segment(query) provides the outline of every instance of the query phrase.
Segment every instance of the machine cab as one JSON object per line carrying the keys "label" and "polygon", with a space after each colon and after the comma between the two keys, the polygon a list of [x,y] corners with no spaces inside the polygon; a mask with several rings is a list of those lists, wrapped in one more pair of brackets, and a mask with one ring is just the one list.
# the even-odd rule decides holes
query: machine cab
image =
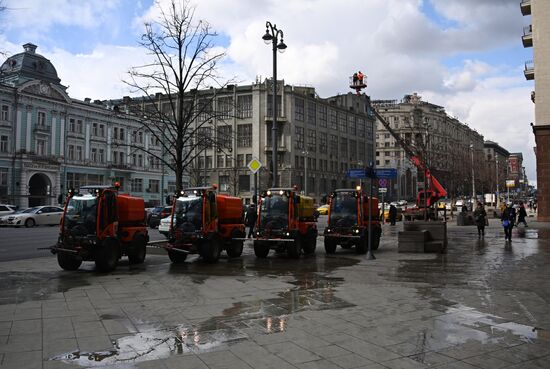
{"label": "machine cab", "polygon": [[259,213],[258,226],[258,231],[273,230],[287,231],[289,227],[289,224],[296,215],[292,210],[294,208],[298,208],[293,206],[293,201],[299,201],[297,197],[292,196],[292,191],[289,189],[280,189],[272,188],[261,194]]}
{"label": "machine cab", "polygon": [[109,186],[82,186],[78,194],[71,189],[65,207],[62,222],[62,234],[69,234],[74,237],[82,237],[91,236],[100,239],[105,237],[114,235],[116,232],[118,217],[117,213],[116,188]]}
{"label": "machine cab", "polygon": [[332,227],[343,228],[347,228],[359,225],[360,203],[360,192],[352,189],[344,189],[342,190],[337,190],[332,193],[330,197],[329,213],[328,224]]}
{"label": "machine cab", "polygon": [[184,233],[200,233],[204,234],[217,230],[217,214],[216,193],[214,187],[201,187],[199,188],[190,188],[180,191],[174,200],[173,205],[171,224],[171,229],[176,229]]}

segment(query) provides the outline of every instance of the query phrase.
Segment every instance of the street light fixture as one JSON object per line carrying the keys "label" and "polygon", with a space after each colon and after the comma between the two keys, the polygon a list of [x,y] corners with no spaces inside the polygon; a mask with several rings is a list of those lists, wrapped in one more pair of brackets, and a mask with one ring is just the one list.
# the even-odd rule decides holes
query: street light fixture
{"label": "street light fixture", "polygon": [[273,86],[272,105],[272,172],[273,176],[272,183],[272,187],[277,187],[277,142],[278,138],[277,131],[277,57],[277,50],[284,52],[287,47],[283,40],[283,31],[278,29],[275,24],[271,24],[268,20],[266,23],[266,32],[262,38],[267,45],[271,42],[272,44],[273,58],[273,78],[272,82]]}

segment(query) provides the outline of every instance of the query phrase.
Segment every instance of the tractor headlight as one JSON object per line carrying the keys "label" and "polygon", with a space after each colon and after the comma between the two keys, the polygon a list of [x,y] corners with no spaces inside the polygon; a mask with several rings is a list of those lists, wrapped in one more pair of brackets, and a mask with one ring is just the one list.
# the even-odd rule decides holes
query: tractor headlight
{"label": "tractor headlight", "polygon": [[356,234],[359,234],[360,232],[360,230],[356,228],[357,229],[355,229],[352,231]]}
{"label": "tractor headlight", "polygon": [[286,231],[285,236],[289,237],[287,236],[290,236],[290,234],[291,233],[287,232]]}
{"label": "tractor headlight", "polygon": [[331,229],[330,228],[326,228],[326,233],[331,233]]}

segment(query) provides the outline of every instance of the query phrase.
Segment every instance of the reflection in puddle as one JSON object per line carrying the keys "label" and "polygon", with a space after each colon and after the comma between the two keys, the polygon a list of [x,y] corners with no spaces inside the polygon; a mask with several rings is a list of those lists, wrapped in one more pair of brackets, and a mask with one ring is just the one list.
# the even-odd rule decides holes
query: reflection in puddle
{"label": "reflection in puddle", "polygon": [[223,311],[221,316],[213,317],[195,326],[180,325],[170,329],[151,329],[121,338],[114,342],[114,348],[95,352],[74,351],[56,356],[51,359],[88,367],[114,365],[119,369],[124,365],[166,358],[172,355],[180,355],[188,353],[201,353],[219,349],[224,346],[250,338],[243,329],[251,329],[264,334],[272,334],[284,332],[288,329],[291,314],[303,311],[337,309],[355,306],[335,296],[336,287],[343,283],[343,279],[324,277],[307,273],[302,279],[290,282],[297,287],[280,292],[276,298],[236,303]]}
{"label": "reflection in puddle", "polygon": [[178,354],[207,352],[215,349],[222,345],[236,342],[247,338],[246,334],[230,329],[225,329],[208,332],[198,330],[192,327],[179,326],[174,329],[168,330],[152,330],[121,338],[114,342],[114,349],[94,352],[84,352],[76,351],[56,356],[51,359],[75,364],[86,367],[113,365],[127,364],[166,358],[172,355]]}

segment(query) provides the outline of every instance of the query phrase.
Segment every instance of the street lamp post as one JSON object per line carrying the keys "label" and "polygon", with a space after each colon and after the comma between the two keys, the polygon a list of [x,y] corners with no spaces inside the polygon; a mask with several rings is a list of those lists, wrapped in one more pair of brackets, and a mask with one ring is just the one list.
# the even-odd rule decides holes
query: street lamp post
{"label": "street lamp post", "polygon": [[498,166],[498,157],[495,158],[496,166],[496,208],[498,208],[499,204],[499,184],[498,173],[499,175]]}
{"label": "street lamp post", "polygon": [[474,149],[473,142],[470,142],[471,156],[471,166],[472,186],[472,210],[474,206],[474,204],[476,201],[475,183],[474,160]]}
{"label": "street lamp post", "polygon": [[[283,52],[287,47],[283,40],[283,31],[278,29],[275,24],[272,25],[268,20],[266,23],[266,32],[262,38],[267,45],[270,41],[272,42],[273,58],[273,78],[272,82],[273,86],[272,105],[272,172],[273,176],[272,183],[272,187],[277,187],[277,141],[278,137],[277,132],[277,58],[277,50]],[[279,40],[279,35],[280,37],[280,43]]]}
{"label": "street lamp post", "polygon": [[304,161],[305,161],[304,181],[304,193],[307,197],[308,192],[307,191],[308,169],[308,154],[309,154],[307,150],[305,150],[301,152],[303,153],[301,154],[305,155]]}

